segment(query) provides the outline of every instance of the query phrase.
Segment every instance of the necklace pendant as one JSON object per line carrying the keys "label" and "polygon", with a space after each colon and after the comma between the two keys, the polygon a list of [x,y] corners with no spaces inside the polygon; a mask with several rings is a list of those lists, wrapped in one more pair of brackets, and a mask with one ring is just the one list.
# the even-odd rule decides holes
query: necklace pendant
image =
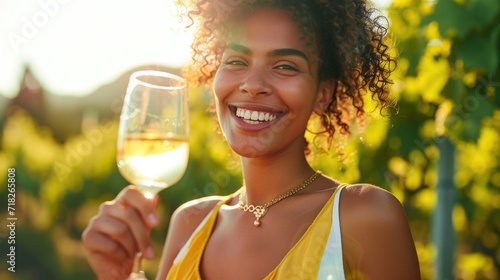
{"label": "necklace pendant", "polygon": [[253,213],[255,215],[256,219],[254,222],[254,224],[257,228],[258,227],[261,225],[260,218],[265,215],[267,209],[265,207],[258,205],[260,206],[255,206]]}
{"label": "necklace pendant", "polygon": [[313,174],[312,176],[293,189],[273,199],[269,202],[263,205],[250,205],[243,202],[244,189],[240,192],[239,197],[239,203],[238,201],[239,208],[246,212],[249,212],[255,215],[256,220],[254,222],[254,226],[259,227],[261,224],[260,219],[266,214],[269,207],[279,202],[284,199],[293,195],[306,187],[316,179],[316,177],[320,175],[319,171]]}
{"label": "necklace pendant", "polygon": [[261,225],[261,221],[260,223],[259,219],[258,219],[254,221],[254,226],[259,227]]}

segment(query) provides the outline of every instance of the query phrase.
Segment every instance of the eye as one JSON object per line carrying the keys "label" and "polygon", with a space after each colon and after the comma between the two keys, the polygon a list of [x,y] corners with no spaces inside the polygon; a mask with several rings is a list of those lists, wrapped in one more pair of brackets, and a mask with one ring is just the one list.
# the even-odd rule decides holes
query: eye
{"label": "eye", "polygon": [[297,74],[301,72],[300,68],[297,66],[293,64],[289,63],[279,63],[281,64],[276,64],[273,68],[276,73],[286,76],[292,76]]}
{"label": "eye", "polygon": [[290,71],[299,72],[299,69],[297,67],[287,64],[282,64],[275,67],[275,69],[281,70],[285,70]]}
{"label": "eye", "polygon": [[225,65],[230,66],[246,66],[247,64],[243,59],[237,58],[230,58],[224,61],[224,63]]}

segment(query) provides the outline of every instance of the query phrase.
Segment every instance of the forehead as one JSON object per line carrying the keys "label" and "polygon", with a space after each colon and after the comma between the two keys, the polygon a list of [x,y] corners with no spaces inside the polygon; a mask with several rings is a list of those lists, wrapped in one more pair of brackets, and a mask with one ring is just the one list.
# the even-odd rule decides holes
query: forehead
{"label": "forehead", "polygon": [[297,24],[293,21],[289,12],[284,10],[265,8],[260,8],[251,12],[245,17],[238,20],[232,24],[229,31],[228,42],[234,42],[241,43],[245,45],[250,45],[254,44],[261,45],[266,45],[269,47],[283,48],[281,47],[291,47],[305,50]]}

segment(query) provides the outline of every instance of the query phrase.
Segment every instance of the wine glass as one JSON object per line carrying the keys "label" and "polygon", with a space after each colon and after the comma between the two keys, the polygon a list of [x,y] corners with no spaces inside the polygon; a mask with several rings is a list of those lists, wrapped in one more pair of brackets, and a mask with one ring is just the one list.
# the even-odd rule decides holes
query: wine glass
{"label": "wine glass", "polygon": [[[173,74],[154,70],[141,70],[133,73],[130,77],[120,118],[117,143],[117,164],[120,172],[125,179],[136,186],[148,199],[152,199],[161,190],[171,186],[180,180],[186,169],[188,161],[189,147],[188,141],[189,133],[189,110],[187,84],[183,78]],[[141,267],[142,254],[138,252],[134,265],[134,270],[128,279],[146,279]]]}

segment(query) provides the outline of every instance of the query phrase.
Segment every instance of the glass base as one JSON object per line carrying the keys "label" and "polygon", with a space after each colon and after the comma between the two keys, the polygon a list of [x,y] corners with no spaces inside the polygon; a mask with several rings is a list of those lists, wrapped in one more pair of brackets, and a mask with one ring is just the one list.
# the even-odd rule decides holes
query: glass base
{"label": "glass base", "polygon": [[126,280],[147,280],[146,276],[143,271],[138,271],[140,272],[132,272]]}

